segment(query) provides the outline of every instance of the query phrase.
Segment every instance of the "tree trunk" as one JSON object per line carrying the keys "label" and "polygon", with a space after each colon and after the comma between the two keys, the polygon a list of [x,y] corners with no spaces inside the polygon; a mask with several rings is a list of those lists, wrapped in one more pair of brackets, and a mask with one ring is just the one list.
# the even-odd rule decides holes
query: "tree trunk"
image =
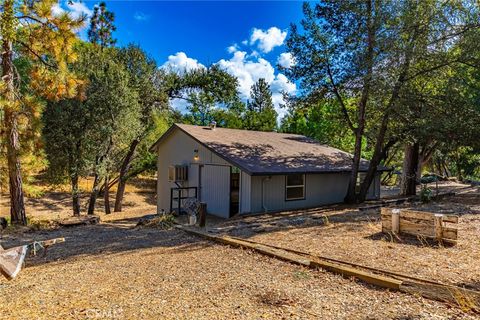
{"label": "tree trunk", "polygon": [[[10,204],[10,209],[11,223],[25,225],[27,224],[24,201],[24,197],[19,154],[20,149],[19,140],[17,116],[15,109],[16,102],[14,92],[14,78],[12,44],[10,41],[4,40],[2,44],[3,51],[2,56],[2,79],[5,83],[5,96],[6,104],[4,104],[4,123],[7,145],[7,157],[9,180]],[[3,10],[14,10],[6,2]],[[9,2],[11,6],[13,4]]]}
{"label": "tree trunk", "polygon": [[[359,168],[361,157],[361,147],[363,134],[363,130],[360,130],[360,123],[358,129],[357,127],[354,155],[352,165],[352,170],[350,176],[347,195],[346,194],[345,201],[347,203],[352,203],[356,202],[356,191],[358,175]],[[361,126],[363,127],[363,123]]]}
{"label": "tree trunk", "polygon": [[411,46],[407,51],[405,57],[405,61],[400,74],[393,89],[387,106],[384,112],[374,148],[374,153],[370,162],[368,170],[364,180],[360,188],[360,192],[357,198],[357,202],[364,202],[370,186],[374,178],[377,171],[377,167],[388,150],[388,146],[384,146],[384,143],[390,119],[390,114],[395,105],[400,93],[401,89],[405,83],[411,60],[411,56],[413,49]]}
{"label": "tree trunk", "polygon": [[417,172],[419,165],[419,143],[417,142],[413,144],[407,144],[405,147],[405,152],[403,164],[403,169],[401,181],[401,195],[407,196],[411,196],[416,195]]}
{"label": "tree trunk", "polygon": [[79,198],[78,179],[78,175],[74,174],[71,178],[72,195],[73,215],[75,216],[79,216],[80,214],[80,205]]}
{"label": "tree trunk", "polygon": [[122,203],[124,195],[126,185],[127,181],[127,174],[130,167],[133,156],[138,145],[140,141],[139,139],[135,139],[131,144],[128,152],[124,160],[120,169],[116,196],[115,203],[114,212],[122,212]]}
{"label": "tree trunk", "polygon": [[370,162],[368,170],[364,179],[360,187],[360,193],[359,193],[356,201],[360,203],[365,201],[369,188],[374,178],[377,171],[377,168],[380,163],[382,156],[385,151],[383,145],[385,138],[388,126],[389,118],[389,113],[386,111],[383,117],[380,129],[377,137],[375,146],[374,153]]}
{"label": "tree trunk", "polygon": [[87,214],[89,215],[93,215],[95,210],[95,204],[98,196],[99,190],[99,185],[100,183],[98,173],[95,173],[94,182],[92,190],[90,196],[88,209]]}
{"label": "tree trunk", "polygon": [[374,57],[375,37],[375,29],[373,21],[373,13],[374,9],[372,6],[372,1],[366,1],[368,14],[367,21],[367,52],[366,59],[367,73],[364,79],[362,94],[359,102],[358,117],[358,125],[355,131],[355,142],[354,155],[347,194],[344,201],[347,203],[353,203],[357,201],[357,196],[356,191],[359,167],[360,166],[362,141],[364,133],[366,109],[369,97],[373,70]]}
{"label": "tree trunk", "polygon": [[109,178],[108,174],[105,178],[104,198],[105,214],[109,214],[111,213],[109,195]]}

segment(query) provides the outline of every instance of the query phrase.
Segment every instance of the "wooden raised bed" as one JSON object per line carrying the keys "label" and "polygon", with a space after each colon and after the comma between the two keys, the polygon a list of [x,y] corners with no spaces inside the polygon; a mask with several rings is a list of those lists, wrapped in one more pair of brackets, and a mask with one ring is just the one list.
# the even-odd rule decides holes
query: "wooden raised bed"
{"label": "wooden raised bed", "polygon": [[456,245],[458,236],[458,229],[456,228],[459,218],[457,215],[445,214],[439,214],[421,211],[415,211],[407,209],[401,209],[385,208],[381,208],[382,232],[390,232],[398,234],[407,234],[417,236],[421,236],[453,245]]}

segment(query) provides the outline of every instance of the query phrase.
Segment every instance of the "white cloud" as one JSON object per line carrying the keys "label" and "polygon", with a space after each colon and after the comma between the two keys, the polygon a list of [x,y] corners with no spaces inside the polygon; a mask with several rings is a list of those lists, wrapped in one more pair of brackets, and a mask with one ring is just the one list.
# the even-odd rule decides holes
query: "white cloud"
{"label": "white cloud", "polygon": [[272,27],[265,31],[260,29],[254,28],[250,38],[250,45],[257,43],[258,48],[263,52],[267,53],[271,51],[276,47],[282,45],[287,35],[287,31],[283,31],[276,27]]}
{"label": "white cloud", "polygon": [[175,98],[176,99],[172,99],[170,102],[171,107],[181,112],[187,112],[189,104],[187,100],[183,99]]}
{"label": "white cloud", "polygon": [[71,2],[66,1],[65,4],[67,6],[68,10],[72,16],[72,17],[77,18],[81,16],[83,14],[89,17],[92,15],[92,11],[82,2],[76,2],[74,1],[70,3]]}
{"label": "white cloud", "polygon": [[287,52],[283,53],[281,53],[277,60],[278,65],[279,65],[282,67],[287,69],[292,67],[295,63],[294,58],[291,53]]}
{"label": "white cloud", "polygon": [[148,15],[142,12],[138,11],[134,13],[134,19],[141,22],[146,21],[148,21],[150,19],[150,15]]}
{"label": "white cloud", "polygon": [[182,73],[190,71],[196,69],[205,67],[195,59],[190,58],[183,52],[178,52],[174,55],[170,55],[168,58],[168,61],[163,64],[162,68],[168,69],[175,72]]}
{"label": "white cloud", "polygon": [[65,11],[60,5],[59,3],[55,3],[52,7],[51,9],[52,15],[57,16],[58,16],[64,13]]}
{"label": "white cloud", "polygon": [[228,60],[222,59],[217,63],[225,70],[238,78],[239,86],[239,92],[243,98],[247,98],[249,96],[251,87],[258,79],[263,78],[269,83],[273,81],[275,77],[274,74],[274,69],[267,60],[260,58],[253,60],[247,60],[247,53],[243,51],[238,51],[234,53],[232,58]]}
{"label": "white cloud", "polygon": [[[84,3],[80,2],[72,1],[74,2],[64,1],[63,4],[60,0],[52,6],[51,11],[53,16],[58,16],[67,12],[73,19],[77,19],[84,15],[88,17],[92,16],[92,12]],[[86,20],[81,29],[87,25]]]}
{"label": "white cloud", "polygon": [[229,53],[233,53],[237,51],[238,51],[238,46],[239,45],[235,44],[230,46],[227,48],[227,50]]}
{"label": "white cloud", "polygon": [[[287,111],[280,106],[284,103],[283,97],[283,93],[287,93],[293,95],[297,92],[295,83],[290,82],[284,74],[280,73],[276,73],[274,66],[260,55],[260,53],[254,50],[249,54],[245,51],[241,50],[239,45],[236,43],[226,48],[231,55],[230,59],[221,59],[216,63],[224,70],[238,79],[238,91],[240,96],[243,101],[249,99],[252,85],[262,78],[269,84],[272,92],[272,99],[277,112],[280,118],[284,116]],[[189,57],[183,52],[179,52],[174,55],[170,55],[162,67],[180,73],[194,69],[206,67],[197,60]],[[278,63],[284,66],[290,66],[294,63],[290,54],[285,53],[280,55],[278,59]],[[175,109],[185,112],[188,104],[183,100],[174,99],[171,104]]]}
{"label": "white cloud", "polygon": [[233,54],[233,57],[228,60],[222,59],[218,63],[222,68],[232,75],[237,77],[239,85],[239,94],[243,100],[247,100],[250,96],[251,86],[261,78],[264,78],[267,83],[270,84],[272,93],[272,99],[279,115],[281,117],[285,114],[286,110],[280,107],[283,102],[283,92],[291,94],[295,94],[296,90],[296,85],[288,81],[287,77],[281,73],[275,74],[275,70],[269,61],[257,56],[249,55],[243,51],[238,51]]}

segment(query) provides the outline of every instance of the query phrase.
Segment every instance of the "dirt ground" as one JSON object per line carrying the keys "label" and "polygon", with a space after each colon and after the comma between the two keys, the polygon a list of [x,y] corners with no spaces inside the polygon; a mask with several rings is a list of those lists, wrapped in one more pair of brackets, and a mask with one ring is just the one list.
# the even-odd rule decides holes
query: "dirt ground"
{"label": "dirt ground", "polygon": [[247,251],[214,244],[188,235],[178,230],[135,229],[136,218],[129,218],[127,213],[124,217],[92,226],[61,229],[53,231],[3,235],[2,246],[9,247],[31,241],[56,237],[66,237],[66,243],[51,248],[45,257],[28,258],[26,267],[14,281],[0,280],[0,319],[323,319],[475,319],[474,315],[468,314],[444,304],[405,294],[378,289],[319,270],[311,270]]}
{"label": "dirt ground", "polygon": [[456,285],[480,291],[480,190],[473,189],[468,192],[452,197],[445,198],[441,201],[427,204],[407,204],[399,206],[439,213],[451,213],[460,215],[458,227],[459,231],[458,245],[451,247],[442,247],[413,237],[401,236],[397,238],[381,233],[380,210],[363,211],[348,209],[312,210],[283,215],[268,215],[241,219],[237,221],[224,222],[215,226],[220,232],[265,243],[271,243],[288,248],[300,250],[327,257],[403,273],[427,279]]}
{"label": "dirt ground", "polygon": [[[66,218],[72,215],[72,203],[71,196],[68,191],[70,186],[57,186],[53,188],[47,185],[43,186],[39,187],[44,190],[44,194],[36,198],[30,197],[25,198],[27,217],[34,220],[50,220]],[[156,212],[155,177],[143,177],[131,180],[127,185],[125,196],[123,203],[123,208],[131,213],[134,211],[143,214]],[[87,210],[89,195],[87,190],[90,190],[92,182],[88,180],[82,180],[80,184],[80,188],[83,192],[80,197],[81,209],[81,213],[85,214]],[[4,193],[0,195],[0,217],[8,217],[10,208],[8,194]],[[104,199],[100,195],[96,203],[96,214],[104,217]],[[111,207],[113,211],[116,187],[110,191]]]}
{"label": "dirt ground", "polygon": [[[472,319],[478,319],[478,315],[466,313],[455,307],[416,296],[380,289],[320,270],[311,270],[248,251],[212,243],[177,230],[164,230],[135,227],[141,216],[155,212],[154,195],[146,193],[127,193],[125,213],[102,216],[102,223],[95,225],[20,233],[0,232],[0,243],[6,248],[39,240],[65,236],[66,242],[50,248],[46,256],[27,257],[25,269],[12,282],[0,277],[0,319]],[[480,272],[480,191],[443,200],[424,208],[461,214],[459,245],[452,248],[440,248],[421,245],[414,239],[404,239],[400,242],[392,242],[380,234],[379,214],[373,211],[365,212],[335,208],[328,210],[312,210],[288,214],[275,214],[225,221],[209,219],[209,229],[256,240],[386,269],[405,272],[435,280],[463,285],[479,290]],[[71,214],[68,195],[59,194],[57,198],[45,197],[40,200],[27,200],[29,212],[37,218],[49,218]]]}

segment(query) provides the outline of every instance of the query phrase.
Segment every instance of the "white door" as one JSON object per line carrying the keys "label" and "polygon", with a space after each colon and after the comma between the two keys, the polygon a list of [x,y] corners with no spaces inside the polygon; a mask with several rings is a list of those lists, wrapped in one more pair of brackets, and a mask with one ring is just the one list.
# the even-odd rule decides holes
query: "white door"
{"label": "white door", "polygon": [[207,212],[210,214],[225,218],[230,217],[230,166],[212,165],[205,165],[201,167],[201,184],[200,188],[201,196],[200,201],[207,203]]}

